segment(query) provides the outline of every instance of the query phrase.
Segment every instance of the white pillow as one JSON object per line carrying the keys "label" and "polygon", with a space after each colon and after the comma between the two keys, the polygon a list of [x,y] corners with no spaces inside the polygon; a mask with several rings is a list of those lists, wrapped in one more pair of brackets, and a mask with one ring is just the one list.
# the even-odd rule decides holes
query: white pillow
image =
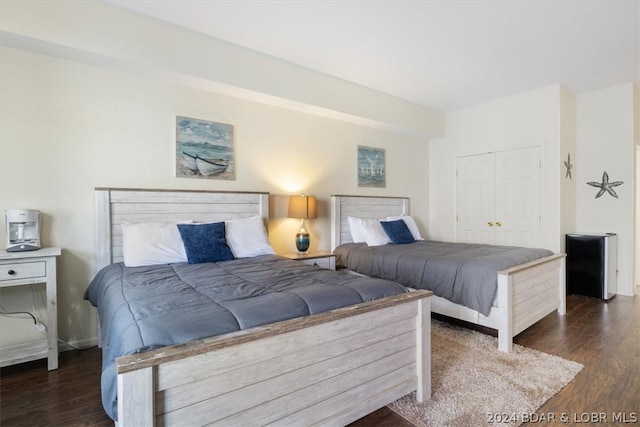
{"label": "white pillow", "polygon": [[192,221],[170,222],[126,223],[121,224],[123,241],[122,246],[124,262],[125,266],[130,267],[185,262],[187,262],[187,257],[181,237],[177,227],[177,223],[192,223]]}
{"label": "white pillow", "polygon": [[247,219],[233,220],[225,221],[225,234],[227,243],[231,250],[235,258],[244,258],[270,254],[274,254],[275,252],[269,243],[263,220],[260,216],[256,216]]}
{"label": "white pillow", "polygon": [[376,246],[383,245],[387,244],[391,242],[388,236],[377,219],[362,219],[361,223],[364,235],[364,239],[368,246]]}
{"label": "white pillow", "polygon": [[417,225],[414,219],[410,216],[406,215],[400,216],[391,216],[386,218],[387,221],[390,221],[402,219],[406,224],[408,228],[413,236],[415,240],[424,240],[421,236]]}
{"label": "white pillow", "polygon": [[348,217],[349,228],[353,243],[365,242],[365,235],[362,223],[362,219],[354,217]]}

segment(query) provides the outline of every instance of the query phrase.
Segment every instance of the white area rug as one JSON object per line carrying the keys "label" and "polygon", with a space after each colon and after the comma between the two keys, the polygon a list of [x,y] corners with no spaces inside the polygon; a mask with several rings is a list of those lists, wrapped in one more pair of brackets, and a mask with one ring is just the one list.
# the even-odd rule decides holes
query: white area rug
{"label": "white area rug", "polygon": [[471,330],[451,325],[437,320],[432,320],[432,396],[430,400],[422,403],[416,402],[414,394],[407,395],[388,407],[418,426],[480,426],[495,425],[516,426],[527,420],[540,406],[564,387],[582,370],[584,365],[514,344],[513,353],[505,353],[497,351],[497,338]]}

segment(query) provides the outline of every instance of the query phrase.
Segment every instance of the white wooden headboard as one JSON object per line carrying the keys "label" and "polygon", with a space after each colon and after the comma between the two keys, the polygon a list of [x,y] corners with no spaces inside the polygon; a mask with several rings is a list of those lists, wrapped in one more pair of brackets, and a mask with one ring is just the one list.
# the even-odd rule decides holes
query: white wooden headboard
{"label": "white wooden headboard", "polygon": [[348,220],[349,216],[368,219],[377,219],[384,218],[388,216],[409,215],[409,198],[405,197],[385,197],[363,196],[337,195],[331,195],[331,249],[333,250],[341,244],[352,242]]}
{"label": "white wooden headboard", "polygon": [[95,188],[96,227],[96,265],[97,271],[109,264],[122,261],[122,233],[120,225],[124,222],[155,222],[189,220],[200,222],[211,222],[245,218],[261,215],[267,227],[269,215],[269,193],[257,192],[230,192],[187,190],[163,190],[108,188]]}

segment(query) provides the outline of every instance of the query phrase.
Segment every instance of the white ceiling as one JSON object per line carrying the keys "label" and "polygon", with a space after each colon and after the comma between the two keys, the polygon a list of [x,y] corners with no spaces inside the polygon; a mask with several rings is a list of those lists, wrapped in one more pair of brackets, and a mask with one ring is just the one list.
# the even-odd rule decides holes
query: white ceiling
{"label": "white ceiling", "polygon": [[553,0],[379,1],[301,1],[149,0],[108,0],[108,2],[243,46],[392,95],[440,110],[453,110],[548,85],[559,83],[576,93],[632,82],[640,83],[640,0],[604,1]]}

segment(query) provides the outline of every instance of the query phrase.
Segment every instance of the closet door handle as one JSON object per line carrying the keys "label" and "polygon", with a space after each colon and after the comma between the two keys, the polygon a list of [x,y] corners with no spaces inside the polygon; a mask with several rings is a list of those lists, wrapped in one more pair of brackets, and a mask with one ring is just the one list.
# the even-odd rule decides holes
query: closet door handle
{"label": "closet door handle", "polygon": [[490,227],[491,227],[495,224],[494,223],[490,221],[486,224]]}
{"label": "closet door handle", "polygon": [[499,227],[503,224],[499,221],[495,223],[497,224],[496,225]]}

